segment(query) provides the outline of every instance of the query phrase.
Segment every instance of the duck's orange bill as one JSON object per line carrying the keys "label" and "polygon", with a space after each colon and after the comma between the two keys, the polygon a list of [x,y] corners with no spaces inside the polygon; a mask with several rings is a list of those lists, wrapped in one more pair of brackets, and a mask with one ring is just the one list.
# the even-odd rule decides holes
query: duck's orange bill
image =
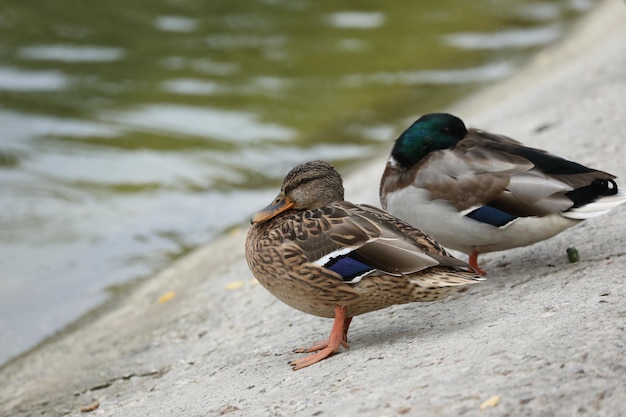
{"label": "duck's orange bill", "polygon": [[294,202],[288,197],[287,197],[281,192],[274,200],[271,204],[267,206],[252,217],[251,222],[253,224],[262,222],[266,221],[287,210],[294,206]]}

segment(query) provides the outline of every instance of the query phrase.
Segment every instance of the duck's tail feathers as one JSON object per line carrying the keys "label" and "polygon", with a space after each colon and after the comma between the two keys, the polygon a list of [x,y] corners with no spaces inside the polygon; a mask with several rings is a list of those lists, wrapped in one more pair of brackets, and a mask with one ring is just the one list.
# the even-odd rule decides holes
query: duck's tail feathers
{"label": "duck's tail feathers", "polygon": [[578,220],[583,220],[603,215],[620,205],[626,202],[626,192],[619,189],[617,193],[609,196],[604,196],[592,202],[579,207],[573,208],[561,213],[561,215],[567,218]]}

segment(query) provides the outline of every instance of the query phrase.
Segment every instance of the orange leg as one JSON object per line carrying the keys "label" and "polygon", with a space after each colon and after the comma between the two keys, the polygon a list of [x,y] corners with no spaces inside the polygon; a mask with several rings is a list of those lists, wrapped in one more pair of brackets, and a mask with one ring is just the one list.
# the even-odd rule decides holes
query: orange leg
{"label": "orange leg", "polygon": [[469,256],[469,264],[475,269],[477,273],[483,276],[486,275],[486,271],[483,270],[479,268],[478,263],[478,257],[479,253],[476,251],[472,251],[472,252]]}
{"label": "orange leg", "polygon": [[298,348],[293,351],[297,353],[301,353],[318,352],[297,360],[292,361],[289,363],[292,367],[294,371],[311,365],[318,362],[339,351],[341,346],[348,348],[347,335],[349,326],[352,319],[351,317],[346,318],[347,307],[335,306],[335,317],[332,329],[328,340],[319,341],[309,348]]}

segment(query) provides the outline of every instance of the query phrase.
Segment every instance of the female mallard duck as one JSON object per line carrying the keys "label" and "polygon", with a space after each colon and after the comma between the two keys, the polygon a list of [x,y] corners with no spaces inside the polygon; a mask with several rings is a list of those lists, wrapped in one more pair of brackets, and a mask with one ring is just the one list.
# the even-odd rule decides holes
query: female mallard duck
{"label": "female mallard duck", "polygon": [[380,184],[381,206],[414,226],[422,228],[445,246],[470,254],[470,265],[483,274],[478,265],[477,254],[524,246],[549,238],[586,219],[601,215],[626,201],[626,194],[619,192],[613,175],[589,168],[538,149],[529,148],[510,138],[475,129],[467,130],[462,120],[450,114],[435,113],[422,116],[396,140]]}
{"label": "female mallard duck", "polygon": [[348,347],[347,334],[352,317],[396,304],[420,301],[434,301],[481,279],[467,264],[451,256],[429,236],[377,208],[365,205],[357,205],[344,201],[344,191],[340,174],[329,164],[322,161],[314,161],[297,166],[288,173],[275,200],[252,218],[252,226],[246,239],[246,256],[249,267],[260,283],[277,298],[292,307],[310,314],[335,319],[329,339],[293,352],[318,352],[290,363],[294,370],[311,365],[340,350],[340,346]]}

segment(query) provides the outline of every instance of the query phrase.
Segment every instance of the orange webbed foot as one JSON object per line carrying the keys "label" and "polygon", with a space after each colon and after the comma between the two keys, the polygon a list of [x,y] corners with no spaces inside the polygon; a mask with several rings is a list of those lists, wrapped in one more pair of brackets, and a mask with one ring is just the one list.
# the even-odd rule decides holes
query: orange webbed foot
{"label": "orange webbed foot", "polygon": [[289,363],[294,371],[309,366],[322,360],[335,353],[339,352],[341,345],[345,348],[349,347],[347,340],[347,333],[351,318],[346,318],[347,307],[335,306],[335,318],[329,339],[316,342],[311,346],[307,348],[297,348],[292,352],[299,353],[304,353],[317,352],[313,354],[290,362]]}
{"label": "orange webbed foot", "polygon": [[[300,348],[293,349],[293,353],[307,353],[316,352],[324,349],[329,346],[329,339],[315,342],[312,346],[305,348],[304,347]],[[346,348],[350,348],[348,343],[345,339],[340,341],[340,345]]]}
{"label": "orange webbed foot", "polygon": [[314,354],[305,357],[300,359],[294,360],[289,363],[293,370],[298,370],[311,365],[320,361],[326,358],[336,352],[332,347],[328,347],[321,350]]}

